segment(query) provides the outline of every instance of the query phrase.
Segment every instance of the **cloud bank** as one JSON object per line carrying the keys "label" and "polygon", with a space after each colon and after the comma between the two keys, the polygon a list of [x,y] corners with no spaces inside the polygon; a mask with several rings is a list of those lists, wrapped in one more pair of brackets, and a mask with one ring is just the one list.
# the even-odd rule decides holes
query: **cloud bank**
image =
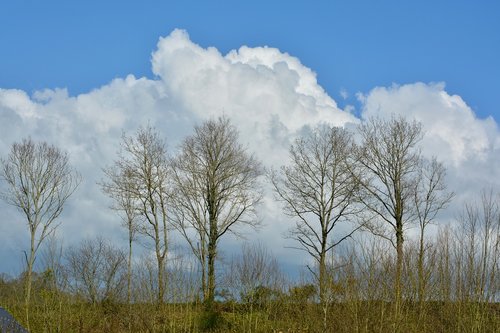
{"label": "cloud bank", "polygon": [[[395,112],[422,121],[426,133],[423,143],[423,152],[428,155],[435,155],[448,166],[450,187],[460,193],[461,197],[473,196],[480,187],[490,184],[498,185],[500,134],[494,118],[479,119],[461,97],[447,93],[444,84],[428,84],[420,83],[388,87],[377,87],[365,94],[358,95],[362,105],[361,119],[357,119],[349,110],[340,108],[318,83],[315,72],[301,64],[300,60],[275,48],[267,47],[251,48],[244,46],[223,56],[216,48],[203,48],[191,41],[186,31],[175,30],[168,36],[160,39],[151,59],[155,79],[137,78],[132,75],[114,80],[85,94],[70,97],[65,89],[39,91],[30,95],[20,90],[0,88],[0,156],[6,156],[12,143],[28,136],[54,144],[69,152],[72,164],[80,171],[84,179],[79,189],[70,200],[63,215],[58,233],[67,245],[98,234],[106,236],[117,242],[124,242],[125,236],[117,216],[107,208],[109,203],[96,184],[102,177],[102,167],[111,164],[116,155],[122,131],[133,132],[140,125],[153,124],[167,139],[170,151],[174,154],[179,141],[191,132],[193,125],[211,117],[223,115],[230,117],[239,130],[242,143],[268,166],[278,166],[287,160],[287,150],[290,142],[306,128],[324,122],[338,126],[357,123],[371,116],[387,116]],[[21,265],[21,253],[29,244],[22,216],[9,206],[0,202],[0,271],[19,272]],[[248,234],[249,239],[259,238],[278,255],[291,262],[298,254],[284,247],[288,242],[281,237],[291,223],[281,213],[270,194],[264,199],[261,209],[261,216],[265,226],[256,234]],[[228,241],[226,246],[233,246],[235,241]]]}
{"label": "cloud bank", "polygon": [[416,83],[399,86],[395,85],[388,87],[377,87],[365,95],[357,95],[362,103],[362,119],[377,116],[386,117],[392,114],[399,114],[421,121],[425,133],[422,143],[422,152],[428,156],[435,156],[440,161],[444,163],[448,170],[448,185],[456,194],[451,209],[457,209],[464,201],[474,199],[482,189],[499,188],[500,184],[500,178],[498,172],[500,165],[500,134],[496,121],[491,117],[484,119],[478,118],[473,111],[460,96],[447,94],[444,83]]}

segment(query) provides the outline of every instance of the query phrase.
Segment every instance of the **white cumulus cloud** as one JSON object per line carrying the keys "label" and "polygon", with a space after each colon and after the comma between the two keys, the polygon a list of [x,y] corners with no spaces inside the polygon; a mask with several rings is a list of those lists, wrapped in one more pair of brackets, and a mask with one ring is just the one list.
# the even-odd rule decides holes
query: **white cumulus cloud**
{"label": "white cumulus cloud", "polygon": [[[351,107],[342,110],[317,82],[315,72],[300,63],[299,59],[272,47],[242,47],[223,56],[216,48],[204,48],[191,41],[186,31],[176,30],[169,35],[160,39],[151,59],[154,79],[136,77],[131,74],[124,78],[118,78],[89,92],[70,97],[65,89],[45,90],[30,95],[21,90],[0,89],[0,156],[6,156],[12,143],[28,136],[55,144],[70,153],[72,163],[82,174],[84,181],[69,202],[63,215],[58,233],[67,246],[85,237],[99,234],[124,243],[125,235],[115,214],[107,208],[109,203],[96,184],[102,177],[102,167],[111,164],[119,147],[122,131],[132,133],[140,125],[153,124],[168,141],[170,151],[174,153],[180,140],[191,132],[193,125],[210,117],[225,115],[231,118],[240,131],[242,143],[268,166],[278,166],[286,161],[289,143],[307,127],[324,122],[334,125],[352,125],[361,121],[352,114]],[[469,195],[490,181],[498,185],[499,156],[500,136],[496,123],[492,118],[479,119],[461,97],[448,94],[443,84],[416,83],[402,86],[378,87],[360,97],[362,104],[362,119],[398,113],[415,118],[423,123],[426,134],[422,144],[425,154],[435,155],[449,166],[451,187]],[[28,247],[28,237],[22,216],[4,203],[0,203],[0,271],[19,272],[22,251]],[[248,238],[259,238],[286,261],[302,264],[296,251],[283,248],[291,243],[280,237],[292,223],[280,213],[279,206],[269,193],[259,210],[264,226],[258,234],[248,234]],[[225,246],[236,243],[230,240]]]}
{"label": "white cumulus cloud", "polygon": [[460,96],[447,94],[444,83],[433,84],[415,83],[400,86],[396,85],[389,87],[377,87],[367,94],[359,96],[363,103],[363,110],[362,117],[366,119],[373,116],[386,116],[392,114],[399,114],[410,117],[422,122],[425,133],[424,146],[428,153],[439,156],[442,160],[452,161],[457,164],[471,158],[486,158],[489,151],[497,144],[498,128],[493,118],[479,119]]}
{"label": "white cumulus cloud", "polygon": [[491,117],[483,119],[477,117],[472,108],[458,95],[451,95],[446,91],[444,83],[434,83],[426,84],[418,82],[413,84],[400,85],[394,85],[390,87],[376,87],[366,94],[358,96],[363,105],[361,118],[366,119],[376,116],[388,117],[392,114],[398,114],[421,121],[425,133],[422,143],[423,153],[428,156],[434,156],[447,166],[449,187],[456,192],[453,209],[457,209],[464,200],[469,200],[477,195],[481,189],[491,187],[496,188],[500,187],[500,178],[498,174],[500,167],[500,134],[496,121]]}
{"label": "white cumulus cloud", "polygon": [[[9,89],[0,90],[0,156],[6,156],[12,143],[28,136],[54,144],[69,152],[72,164],[82,173],[84,181],[71,199],[61,219],[60,235],[68,245],[85,237],[99,234],[107,236],[118,242],[124,238],[117,216],[107,208],[108,202],[96,184],[102,177],[102,167],[111,164],[119,145],[122,131],[133,132],[139,125],[152,124],[165,136],[172,152],[184,136],[190,133],[194,124],[210,117],[226,114],[240,130],[242,143],[268,166],[281,164],[286,157],[289,143],[306,126],[313,126],[322,122],[338,125],[358,121],[351,114],[340,109],[317,82],[315,73],[300,63],[299,59],[270,47],[254,48],[242,47],[223,56],[216,48],[203,48],[191,41],[186,31],[175,30],[168,36],[159,40],[157,48],[152,55],[152,69],[156,79],[137,78],[132,75],[114,80],[89,92],[75,96],[69,96],[66,89],[45,90],[29,95],[24,91]],[[23,233],[23,217],[12,208],[0,202],[0,260],[3,271],[18,267],[17,262],[6,259],[26,248],[28,243],[27,233]],[[258,236],[277,246],[276,252],[281,254],[283,241],[276,241],[286,229],[285,220],[275,221],[276,207],[267,200],[262,207],[262,219],[265,225]],[[17,242],[2,242],[15,237]]]}

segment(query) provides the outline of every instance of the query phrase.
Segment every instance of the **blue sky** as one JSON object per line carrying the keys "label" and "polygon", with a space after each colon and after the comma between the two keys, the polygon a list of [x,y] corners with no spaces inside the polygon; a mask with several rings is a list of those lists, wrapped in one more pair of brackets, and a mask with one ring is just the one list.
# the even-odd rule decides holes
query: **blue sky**
{"label": "blue sky", "polygon": [[[130,73],[139,76],[152,77],[149,60],[159,38],[178,28],[186,29],[193,40],[202,46],[216,46],[223,54],[242,45],[255,46],[269,45],[297,57],[307,66],[317,73],[319,82],[338,103],[355,103],[354,94],[359,91],[365,93],[376,86],[417,82],[445,82],[448,92],[461,95],[479,116],[493,115],[498,119],[500,112],[497,99],[500,82],[500,4],[495,1],[459,1],[99,1],[3,1],[0,5],[0,87],[22,89],[28,92],[46,88],[66,87],[71,95],[86,92],[108,82],[115,77],[122,77]],[[339,93],[344,88],[352,98],[344,102]]]}
{"label": "blue sky", "polygon": [[[230,117],[240,132],[240,141],[268,167],[278,168],[288,161],[289,144],[306,129],[322,123],[352,128],[366,117],[399,114],[421,121],[426,133],[422,142],[422,151],[427,157],[435,156],[448,168],[449,188],[457,194],[452,205],[442,218],[445,223],[452,223],[463,202],[470,202],[485,187],[500,188],[500,110],[498,101],[500,81],[500,4],[490,1],[406,1],[31,1],[0,1],[0,157],[6,156],[12,144],[28,136],[54,144],[70,154],[71,162],[83,176],[83,182],[68,203],[60,220],[58,235],[68,245],[99,234],[122,246],[126,246],[126,235],[116,214],[108,209],[110,203],[96,184],[103,177],[102,168],[112,163],[118,149],[122,132],[133,133],[139,125],[154,124],[167,140],[171,153],[175,153],[179,143],[201,121],[223,114]],[[263,226],[259,233],[248,231],[246,240],[262,242],[272,250],[288,268],[304,267],[308,257],[289,250],[291,243],[282,236],[290,226],[291,220],[283,215],[271,192],[266,190],[260,212]],[[0,200],[0,271],[15,275],[22,269],[22,253],[29,245],[25,222],[15,209]],[[224,240],[221,253],[234,253],[242,241],[230,237]]]}

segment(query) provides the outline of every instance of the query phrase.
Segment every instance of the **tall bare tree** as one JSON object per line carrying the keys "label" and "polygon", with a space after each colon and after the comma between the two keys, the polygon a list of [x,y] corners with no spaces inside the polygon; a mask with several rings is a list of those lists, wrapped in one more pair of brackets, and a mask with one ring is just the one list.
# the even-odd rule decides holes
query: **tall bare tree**
{"label": "tall bare tree", "polygon": [[58,225],[55,221],[62,213],[65,202],[75,190],[81,181],[80,175],[70,166],[67,154],[56,147],[43,142],[37,143],[30,139],[25,139],[21,142],[13,144],[7,158],[1,160],[0,178],[4,180],[7,186],[1,193],[2,198],[8,203],[14,206],[24,214],[26,218],[30,235],[30,246],[29,253],[25,253],[27,265],[25,295],[26,321],[29,330],[29,308],[31,293],[32,273],[37,251],[44,240],[55,230]]}
{"label": "tall bare tree", "polygon": [[434,221],[438,213],[447,207],[454,195],[454,193],[447,190],[445,179],[446,175],[446,170],[442,163],[438,162],[435,157],[430,160],[422,159],[418,172],[418,178],[414,194],[414,205],[420,233],[419,240],[417,271],[418,296],[420,312],[422,315],[426,291],[428,276],[424,269],[424,259],[426,254],[425,235],[425,230],[428,225]]}
{"label": "tall bare tree", "polygon": [[494,279],[498,277],[499,243],[500,245],[500,208],[498,195],[491,190],[482,190],[479,201],[469,201],[465,203],[463,209],[458,218],[458,225],[457,236],[460,240],[456,250],[463,267],[462,275],[459,279],[462,293],[461,298],[467,300],[471,300],[475,302],[489,302],[498,292],[494,285]]}
{"label": "tall bare tree", "polygon": [[[351,236],[362,224],[348,222],[356,222],[356,217],[360,212],[358,193],[359,184],[353,175],[354,161],[351,157],[353,143],[351,134],[343,128],[321,125],[302,137],[298,138],[290,148],[290,165],[282,167],[279,172],[273,172],[270,178],[278,197],[284,204],[284,213],[297,219],[295,227],[290,230],[290,237],[298,242],[299,249],[307,251],[317,262],[319,269],[319,274],[311,269],[319,284],[319,294],[321,303],[326,310],[328,305],[326,294],[327,284],[328,279],[326,258],[329,252],[336,246]],[[340,223],[347,227],[341,231],[336,228]]]}
{"label": "tall bare tree", "polygon": [[374,233],[390,241],[396,250],[396,265],[394,285],[396,314],[398,315],[402,297],[401,282],[403,263],[403,252],[404,232],[415,219],[414,193],[419,176],[419,169],[421,165],[421,153],[417,146],[422,137],[422,131],[421,124],[415,121],[408,121],[401,116],[393,116],[389,119],[372,118],[360,124],[359,129],[361,140],[357,156],[361,169],[360,184],[368,195],[362,200],[365,206],[375,217],[375,223],[371,226]]}
{"label": "tall bare tree", "polygon": [[105,169],[104,172],[108,179],[100,183],[102,189],[114,202],[112,209],[119,211],[121,215],[123,226],[127,228],[128,234],[128,245],[129,247],[127,265],[127,303],[131,304],[131,286],[132,264],[132,246],[135,239],[139,214],[139,202],[134,194],[134,184],[133,173],[128,169],[123,169],[119,161],[116,161],[114,165]]}
{"label": "tall bare tree", "polygon": [[104,184],[104,188],[114,199],[120,209],[125,212],[126,222],[129,232],[129,241],[131,241],[136,231],[152,241],[157,263],[157,280],[158,285],[157,298],[158,303],[164,302],[165,286],[165,266],[168,250],[168,231],[169,227],[167,216],[169,164],[165,144],[154,128],[149,126],[139,128],[135,136],[129,136],[123,135],[119,156],[114,165],[107,171],[109,182]]}
{"label": "tall bare tree", "polygon": [[173,163],[173,180],[175,184],[173,200],[175,222],[180,232],[185,238],[201,266],[203,295],[206,305],[210,308],[214,300],[216,284],[215,277],[215,263],[217,256],[217,245],[222,236],[229,232],[237,234],[237,227],[242,225],[257,226],[255,208],[261,197],[257,181],[261,171],[261,164],[238,143],[238,132],[227,118],[219,118],[215,120],[209,120],[196,127],[194,134],[186,138],[182,144],[180,153]]}

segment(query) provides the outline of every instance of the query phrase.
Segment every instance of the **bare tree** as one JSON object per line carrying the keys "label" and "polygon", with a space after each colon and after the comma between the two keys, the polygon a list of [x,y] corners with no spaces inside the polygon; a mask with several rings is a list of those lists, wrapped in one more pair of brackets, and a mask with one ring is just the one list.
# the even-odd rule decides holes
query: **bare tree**
{"label": "bare tree", "polygon": [[254,305],[261,305],[267,300],[266,297],[272,297],[272,293],[276,293],[283,290],[284,280],[284,276],[275,257],[260,243],[250,245],[246,243],[241,247],[241,254],[232,258],[230,264],[228,276],[228,283],[232,288],[234,293],[239,292],[239,296],[252,307]]}
{"label": "bare tree", "polygon": [[133,276],[132,280],[134,287],[134,299],[138,302],[150,303],[154,303],[157,298],[157,294],[156,287],[157,284],[156,279],[157,275],[156,270],[157,269],[156,258],[146,253],[140,256],[138,260],[135,263],[133,271]]}
{"label": "bare tree", "polygon": [[421,163],[421,154],[417,146],[422,137],[421,124],[415,121],[408,121],[401,116],[393,116],[387,120],[373,118],[360,124],[359,131],[362,141],[358,151],[357,158],[361,167],[360,184],[367,194],[363,201],[366,208],[377,217],[373,220],[381,222],[372,226],[372,232],[390,241],[396,251],[396,266],[394,283],[396,315],[398,314],[402,296],[401,281],[403,262],[403,252],[404,232],[415,219],[414,193],[418,180],[419,170]]}
{"label": "bare tree", "polygon": [[481,191],[480,205],[479,209],[481,213],[480,215],[481,231],[480,233],[481,239],[480,270],[481,274],[479,280],[479,293],[482,297],[482,301],[491,302],[493,298],[498,292],[494,284],[494,280],[497,275],[496,268],[499,259],[499,255],[500,219],[500,207],[498,194],[493,192],[491,189]]}
{"label": "bare tree", "polygon": [[124,283],[124,265],[126,260],[124,254],[121,250],[114,247],[102,238],[99,237],[95,239],[83,241],[78,247],[73,247],[68,250],[66,254],[66,258],[69,268],[74,291],[82,295],[89,301],[94,304],[106,300],[112,300],[116,301],[120,296]]}
{"label": "bare tree", "polygon": [[414,193],[414,202],[416,215],[420,230],[417,269],[417,287],[420,312],[422,314],[425,297],[427,282],[429,274],[424,271],[424,259],[426,254],[425,235],[425,230],[428,225],[434,221],[438,213],[447,207],[454,195],[453,192],[447,191],[445,180],[446,174],[446,170],[444,166],[434,158],[430,160],[422,159],[420,167],[418,171],[418,179]]}
{"label": "bare tree", "polygon": [[29,253],[25,253],[27,268],[25,295],[26,321],[29,330],[29,309],[32,279],[32,273],[37,251],[42,243],[58,226],[54,221],[60,216],[66,201],[75,190],[81,181],[80,175],[70,166],[67,154],[56,147],[43,142],[36,143],[30,139],[25,139],[20,143],[14,143],[7,158],[1,160],[0,178],[4,180],[7,186],[1,193],[2,198],[8,203],[14,206],[24,214],[26,218],[30,235],[30,248]]}
{"label": "bare tree", "polygon": [[260,163],[252,156],[248,154],[238,142],[238,132],[226,117],[207,121],[200,126],[195,126],[195,133],[185,139],[181,146],[180,154],[173,162],[173,180],[175,184],[173,200],[174,208],[174,218],[178,229],[188,242],[192,251],[200,263],[202,275],[202,287],[204,299],[207,306],[211,307],[215,294],[215,261],[217,257],[217,245],[222,236],[229,232],[236,233],[236,227],[241,225],[256,226],[257,222],[254,209],[261,197],[257,181],[261,171]]}
{"label": "bare tree", "polygon": [[165,264],[168,251],[168,222],[167,215],[169,166],[165,144],[153,127],[140,127],[135,136],[130,136],[123,135],[119,156],[112,167],[106,171],[109,178],[108,182],[103,184],[104,189],[115,201],[117,207],[125,213],[125,219],[129,234],[129,270],[131,269],[130,260],[131,242],[136,231],[153,242],[153,247],[157,262],[157,278],[158,282],[157,299],[158,304],[164,302],[165,286]]}
{"label": "bare tree", "polygon": [[107,180],[100,183],[102,189],[114,202],[112,209],[120,212],[121,214],[123,225],[127,228],[128,234],[128,244],[129,248],[128,252],[127,273],[127,303],[131,304],[131,286],[132,264],[132,246],[135,239],[137,228],[137,222],[139,210],[138,201],[134,194],[134,182],[132,170],[122,168],[123,166],[120,161],[116,161],[113,166],[104,169],[104,172],[107,177]]}
{"label": "bare tree", "polygon": [[494,286],[494,281],[497,271],[499,249],[498,249],[500,230],[500,206],[498,202],[498,197],[491,191],[482,190],[479,203],[474,201],[465,203],[463,210],[458,218],[458,228],[456,236],[460,241],[456,249],[463,266],[463,273],[460,281],[462,288],[462,299],[469,300],[476,302],[487,302],[491,300],[497,292]]}
{"label": "bare tree", "polygon": [[[326,261],[328,253],[336,246],[351,236],[362,224],[351,224],[360,212],[358,202],[358,183],[352,172],[354,163],[350,156],[352,151],[353,143],[351,134],[345,129],[323,125],[316,128],[306,135],[297,139],[290,149],[291,164],[287,166],[283,166],[279,172],[273,172],[270,178],[278,197],[284,204],[284,213],[297,219],[295,226],[290,232],[290,237],[298,242],[299,249],[307,251],[317,262],[319,270],[319,274],[309,268],[318,281],[320,301],[324,308],[327,309],[326,289],[328,284]],[[340,224],[346,225],[341,232],[336,227]],[[324,323],[326,327],[327,320],[325,314]]]}

